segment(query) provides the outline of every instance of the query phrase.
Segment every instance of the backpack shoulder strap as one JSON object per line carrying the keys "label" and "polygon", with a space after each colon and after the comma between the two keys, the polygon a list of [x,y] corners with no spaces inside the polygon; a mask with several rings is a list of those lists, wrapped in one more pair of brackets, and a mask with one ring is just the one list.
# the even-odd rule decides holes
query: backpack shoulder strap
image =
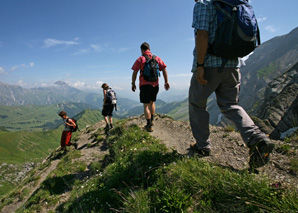
{"label": "backpack shoulder strap", "polygon": [[149,61],[150,59],[148,55],[144,54],[143,55],[146,59],[146,61]]}

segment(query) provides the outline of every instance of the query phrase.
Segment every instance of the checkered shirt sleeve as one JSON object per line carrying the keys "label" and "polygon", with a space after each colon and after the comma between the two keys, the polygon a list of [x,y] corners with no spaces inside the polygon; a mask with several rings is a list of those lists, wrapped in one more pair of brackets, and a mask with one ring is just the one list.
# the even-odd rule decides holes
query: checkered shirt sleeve
{"label": "checkered shirt sleeve", "polygon": [[209,31],[209,19],[210,15],[209,13],[209,9],[206,3],[202,1],[200,1],[195,5],[193,13],[193,20],[192,27],[198,30],[204,30]]}

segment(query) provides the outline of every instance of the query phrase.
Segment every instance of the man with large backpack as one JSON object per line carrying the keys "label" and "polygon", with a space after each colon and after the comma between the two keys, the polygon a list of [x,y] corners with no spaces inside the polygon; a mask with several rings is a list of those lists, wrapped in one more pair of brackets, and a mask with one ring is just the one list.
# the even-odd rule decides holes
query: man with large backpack
{"label": "man with large backpack", "polygon": [[[103,105],[102,114],[106,123],[106,127],[105,128],[108,132],[108,130],[113,128],[113,123],[112,116],[113,118],[113,113],[114,107],[116,110],[117,99],[115,91],[111,88],[105,83],[103,83],[102,86],[104,99],[103,101]],[[109,121],[108,119],[109,116]]]}
{"label": "man with large backpack", "polygon": [[159,81],[160,71],[162,71],[164,79],[164,87],[167,91],[170,87],[168,80],[168,77],[165,63],[157,56],[153,55],[150,51],[150,47],[148,43],[145,42],[140,46],[142,55],[137,59],[132,67],[133,72],[132,77],[132,91],[135,92],[136,88],[135,82],[137,77],[138,71],[140,70],[139,84],[140,92],[140,101],[144,106],[144,114],[147,121],[145,128],[148,132],[152,132],[152,129],[155,111],[155,103],[159,89]]}
{"label": "man with large backpack", "polygon": [[270,154],[274,148],[274,144],[272,144],[266,134],[262,133],[242,107],[238,105],[240,88],[240,67],[239,58],[249,54],[257,45],[259,36],[259,32],[255,16],[251,7],[246,0],[195,0],[196,2],[193,13],[193,26],[195,33],[195,43],[193,67],[192,70],[193,74],[189,91],[189,111],[191,128],[196,141],[191,147],[194,150],[201,156],[209,156],[211,149],[209,122],[209,114],[206,109],[208,97],[214,92],[216,93],[217,101],[219,107],[224,116],[233,122],[236,126],[241,135],[243,140],[249,148],[250,156],[249,164],[251,168],[255,168],[260,167],[268,163]]}

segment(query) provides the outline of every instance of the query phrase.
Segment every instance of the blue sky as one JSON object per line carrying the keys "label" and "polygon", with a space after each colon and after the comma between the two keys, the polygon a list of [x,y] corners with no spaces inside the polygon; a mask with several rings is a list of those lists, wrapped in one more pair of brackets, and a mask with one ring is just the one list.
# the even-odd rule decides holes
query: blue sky
{"label": "blue sky", "polygon": [[[194,46],[193,31],[191,27],[194,0],[155,0],[151,1],[135,0],[124,1],[120,0],[42,0],[0,0],[0,82],[28,87],[33,87],[51,85],[58,80],[62,80],[80,89],[99,89],[102,82],[106,82],[119,91],[128,92],[130,88],[131,78],[131,66],[140,54],[139,46],[144,40],[150,43],[152,52],[162,58],[168,66],[169,78],[171,86],[178,89],[186,89],[189,84],[192,61],[192,51]],[[261,36],[263,42],[271,38],[288,33],[297,26],[298,20],[297,10],[298,6],[298,0],[281,1],[277,0],[251,0],[259,21]],[[130,93],[133,97],[138,95]]]}

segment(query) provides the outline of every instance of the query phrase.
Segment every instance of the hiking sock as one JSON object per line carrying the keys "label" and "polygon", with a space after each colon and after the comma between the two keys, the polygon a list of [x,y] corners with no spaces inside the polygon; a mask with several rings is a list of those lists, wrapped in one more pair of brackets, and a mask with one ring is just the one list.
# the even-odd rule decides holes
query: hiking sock
{"label": "hiking sock", "polygon": [[113,128],[113,124],[110,124],[110,128]]}
{"label": "hiking sock", "polygon": [[154,116],[155,115],[151,114],[151,124],[154,120]]}
{"label": "hiking sock", "polygon": [[151,125],[151,119],[146,119],[147,121],[147,126]]}

